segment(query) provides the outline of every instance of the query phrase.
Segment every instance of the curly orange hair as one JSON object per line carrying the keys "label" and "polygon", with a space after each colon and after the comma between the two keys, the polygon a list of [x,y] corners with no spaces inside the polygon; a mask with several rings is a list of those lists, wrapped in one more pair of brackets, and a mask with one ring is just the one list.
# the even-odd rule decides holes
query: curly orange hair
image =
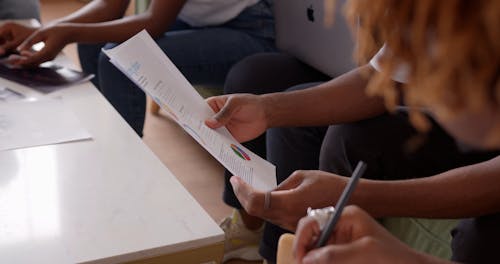
{"label": "curly orange hair", "polygon": [[[394,69],[405,62],[410,68],[408,83],[402,86],[405,102],[410,106],[424,106],[443,116],[456,114],[462,111],[473,111],[483,107],[498,107],[500,103],[500,80],[499,76],[500,48],[500,1],[495,0],[350,0],[346,7],[346,14],[352,25],[359,25],[357,59],[365,63],[383,41],[389,51],[381,59],[381,72],[375,73],[368,85],[368,93],[384,96],[390,109],[396,105],[398,95],[395,83],[390,80]],[[425,130],[425,122],[421,116],[412,114],[415,126]]]}

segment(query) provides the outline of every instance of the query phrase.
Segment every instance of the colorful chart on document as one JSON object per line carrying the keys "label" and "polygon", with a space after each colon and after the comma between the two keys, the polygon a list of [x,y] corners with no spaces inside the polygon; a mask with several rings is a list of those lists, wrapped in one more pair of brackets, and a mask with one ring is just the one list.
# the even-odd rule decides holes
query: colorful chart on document
{"label": "colorful chart on document", "polygon": [[243,150],[239,147],[233,144],[230,144],[231,148],[236,155],[242,159],[250,161],[251,159],[249,155]]}

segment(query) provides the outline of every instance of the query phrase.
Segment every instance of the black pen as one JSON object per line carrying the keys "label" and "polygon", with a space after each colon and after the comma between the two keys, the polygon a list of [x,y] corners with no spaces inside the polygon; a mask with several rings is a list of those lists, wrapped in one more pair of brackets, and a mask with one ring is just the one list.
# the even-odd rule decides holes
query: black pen
{"label": "black pen", "polygon": [[342,212],[358,182],[359,178],[363,175],[366,170],[367,165],[364,161],[359,161],[349,181],[342,194],[335,207],[333,215],[331,216],[322,232],[316,245],[316,248],[323,247],[327,242],[333,231],[336,224],[341,216]]}

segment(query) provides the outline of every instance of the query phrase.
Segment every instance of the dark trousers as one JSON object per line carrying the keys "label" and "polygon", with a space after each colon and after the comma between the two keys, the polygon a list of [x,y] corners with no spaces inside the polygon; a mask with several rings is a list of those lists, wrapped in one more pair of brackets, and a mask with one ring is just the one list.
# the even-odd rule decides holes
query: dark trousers
{"label": "dark trousers", "polygon": [[[368,163],[368,169],[364,176],[365,178],[386,180],[405,179],[435,175],[450,169],[483,161],[498,155],[499,153],[465,152],[458,147],[455,141],[435,123],[430,131],[425,135],[418,134],[409,122],[406,113],[402,112],[394,114],[386,114],[373,118],[348,124],[334,125],[327,127],[273,128],[268,130],[265,141],[267,146],[265,152],[260,148],[254,148],[255,141],[246,146],[260,154],[266,154],[267,159],[277,167],[277,178],[278,184],[286,179],[293,171],[301,169],[318,169],[346,176],[350,175],[354,167],[360,159]],[[244,86],[250,89],[245,91],[252,93],[252,87],[259,87],[262,82],[270,81],[274,82],[272,87],[279,87],[279,81],[289,84],[285,81],[275,77],[274,69],[279,69],[280,63],[284,63],[291,58],[283,57],[274,57],[267,59],[265,54],[260,57],[250,57],[253,69],[259,69],[260,65],[266,65],[268,70],[264,76],[259,75],[259,71],[252,70],[245,64],[240,69],[237,65],[231,72],[226,87],[226,92],[230,92],[230,87],[238,87],[238,78],[246,78]],[[270,223],[266,223],[263,240],[260,247],[260,253],[268,260],[275,261],[278,238],[286,231]],[[231,185],[226,182],[226,190],[224,194],[224,199],[226,203],[237,208],[241,207],[232,193]],[[465,252],[471,250],[467,243],[463,243],[453,249]],[[298,85],[289,90],[304,89],[311,85]],[[299,79],[299,73],[291,72],[289,77]],[[458,233],[462,232],[466,233],[470,230],[458,227]],[[461,224],[468,225],[464,220]],[[263,93],[260,90],[254,93]],[[262,142],[256,145],[261,147]],[[495,229],[500,230],[500,225]]]}

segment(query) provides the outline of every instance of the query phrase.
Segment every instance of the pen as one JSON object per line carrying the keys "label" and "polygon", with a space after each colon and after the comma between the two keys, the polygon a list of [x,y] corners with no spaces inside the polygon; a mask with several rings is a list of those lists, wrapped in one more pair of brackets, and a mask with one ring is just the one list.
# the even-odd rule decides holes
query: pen
{"label": "pen", "polygon": [[321,233],[318,241],[315,248],[323,247],[326,243],[331,235],[337,222],[341,215],[344,208],[357,184],[358,181],[365,171],[367,166],[365,162],[359,161],[351,177],[340,198],[335,207],[334,213],[328,221],[325,227]]}

